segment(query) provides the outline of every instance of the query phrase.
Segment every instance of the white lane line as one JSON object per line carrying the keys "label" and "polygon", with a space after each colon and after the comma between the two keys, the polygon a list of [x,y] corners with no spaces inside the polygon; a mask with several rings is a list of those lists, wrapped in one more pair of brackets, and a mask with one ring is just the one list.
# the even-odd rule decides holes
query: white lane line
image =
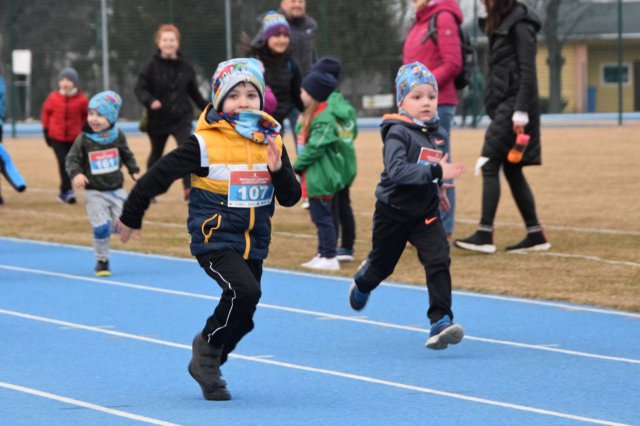
{"label": "white lane line", "polygon": [[123,411],[110,408],[75,399],[62,396],[39,390],[0,381],[0,387],[37,396],[50,399],[85,408],[129,419],[151,424],[165,426],[179,426],[179,424],[164,421]]}
{"label": "white lane line", "polygon": [[606,259],[596,256],[573,254],[562,253],[556,252],[513,252],[509,254],[529,255],[546,256],[567,258],[571,258],[583,260],[595,261],[597,262],[615,265],[628,266],[640,268],[640,263],[627,261],[612,260]]}
{"label": "white lane line", "polygon": [[[590,423],[614,426],[630,426],[626,424],[554,411],[471,396],[401,383],[337,371],[266,359],[261,356],[249,356],[237,354],[230,354],[230,357],[244,360],[299,370],[323,374],[392,387],[452,398],[472,402],[556,417]],[[182,349],[191,350],[191,346],[159,339],[151,338],[139,335],[102,329],[91,326],[43,317],[19,312],[0,309],[0,314],[4,314],[27,319],[65,326],[73,326],[80,329],[100,333]]]}
{"label": "white lane line", "polygon": [[[549,301],[519,298],[520,297],[475,292],[463,290],[454,290],[453,295],[497,300],[558,308],[569,311],[581,311],[601,314],[627,317],[640,319],[640,314],[626,311],[600,308]],[[321,274],[267,267],[265,270],[285,275],[299,276],[317,278],[342,282],[351,282],[352,278]],[[93,248],[91,247],[68,244],[8,237],[0,237],[0,241],[4,240],[17,243],[69,248],[73,249],[93,252]],[[193,258],[184,258],[165,255],[126,251],[124,250],[111,250],[111,251],[130,256],[147,258],[160,259],[176,262],[195,264]],[[408,290],[427,292],[426,286],[386,281],[380,285]]]}
{"label": "white lane line", "polygon": [[[548,230],[567,231],[581,233],[595,233],[630,236],[640,236],[640,231],[627,231],[603,228],[576,227],[553,225],[544,224],[543,227]],[[516,227],[522,228],[523,224],[515,222],[504,222],[498,221],[493,224],[497,226]],[[455,223],[477,224],[479,220],[456,218]]]}
{"label": "white lane line", "polygon": [[[218,301],[219,297],[183,291],[164,289],[155,287],[112,280],[110,279],[85,277],[62,273],[43,271],[0,264],[0,269],[31,273],[41,275],[58,277],[72,280],[96,283],[104,285],[128,288],[152,292],[209,300]],[[316,317],[316,318],[331,319],[366,324],[381,328],[390,328],[427,334],[430,330],[424,328],[370,320],[362,316],[346,316],[317,311],[268,304],[260,302],[258,306],[263,308]],[[640,359],[627,358],[589,353],[551,347],[547,345],[539,345],[529,344],[512,341],[494,339],[465,335],[465,339],[479,342],[531,349],[609,361],[621,362],[633,364],[640,364]]]}

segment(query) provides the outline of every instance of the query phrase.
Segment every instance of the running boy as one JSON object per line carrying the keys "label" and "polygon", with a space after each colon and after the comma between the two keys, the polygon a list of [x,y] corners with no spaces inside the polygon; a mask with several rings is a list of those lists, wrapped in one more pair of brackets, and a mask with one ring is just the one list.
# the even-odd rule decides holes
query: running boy
{"label": "running boy", "polygon": [[191,252],[204,270],[222,288],[222,296],[213,314],[207,320],[203,330],[198,332],[193,340],[192,355],[188,370],[208,400],[229,400],[231,396],[221,378],[220,368],[241,338],[254,328],[253,317],[261,295],[262,264],[268,253],[271,234],[271,218],[274,212],[273,195],[282,206],[293,206],[300,198],[301,190],[279,133],[281,125],[262,110],[264,105],[264,80],[256,59],[233,59],[219,64],[212,78],[212,103],[205,108],[198,121],[195,133],[180,146],[157,162],[134,187],[125,205],[118,227],[121,240],[126,243],[133,231],[141,228],[142,218],[151,198],[165,192],[174,180],[191,173],[192,185],[189,204],[188,230],[191,236]]}
{"label": "running boy", "polygon": [[76,139],[66,157],[66,172],[76,188],[84,188],[85,205],[93,231],[93,241],[96,260],[95,274],[102,277],[111,276],[109,265],[109,242],[115,223],[122,211],[123,204],[127,196],[123,186],[123,175],[120,169],[123,163],[134,181],[138,179],[140,170],[128,145],[124,134],[115,125],[122,102],[121,97],[113,91],[104,91],[92,97],[89,103],[88,122],[83,128],[83,132]]}
{"label": "running boy", "polygon": [[446,187],[438,187],[443,179],[458,178],[464,170],[461,164],[447,162],[447,157],[439,150],[448,136],[438,128],[439,121],[437,110],[438,87],[434,76],[422,63],[415,62],[400,67],[396,79],[396,98],[399,114],[384,115],[382,125],[384,171],[375,192],[377,198],[373,220],[372,248],[367,258],[356,274],[349,291],[349,301],[352,308],[358,311],[364,308],[371,293],[384,279],[391,275],[408,241],[417,248],[419,260],[425,269],[430,305],[427,314],[431,324],[430,336],[425,347],[432,349],[443,349],[462,340],[464,333],[461,326],[452,322],[449,244],[438,210],[439,205],[447,208]]}

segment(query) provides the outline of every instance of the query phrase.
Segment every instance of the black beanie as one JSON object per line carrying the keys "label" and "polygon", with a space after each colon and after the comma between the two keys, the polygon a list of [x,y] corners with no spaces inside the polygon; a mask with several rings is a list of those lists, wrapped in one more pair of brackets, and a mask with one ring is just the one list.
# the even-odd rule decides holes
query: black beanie
{"label": "black beanie", "polygon": [[318,60],[313,66],[311,71],[315,71],[324,72],[328,73],[332,75],[339,81],[341,69],[341,64],[340,60],[335,57],[330,55],[326,55]]}
{"label": "black beanie", "polygon": [[324,102],[337,87],[337,81],[335,77],[329,73],[313,70],[302,80],[302,88],[314,99],[320,102]]}

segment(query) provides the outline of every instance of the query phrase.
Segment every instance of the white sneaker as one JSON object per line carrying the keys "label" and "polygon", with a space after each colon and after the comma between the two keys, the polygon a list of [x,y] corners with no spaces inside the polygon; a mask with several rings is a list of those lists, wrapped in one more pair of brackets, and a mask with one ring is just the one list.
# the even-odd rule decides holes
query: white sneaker
{"label": "white sneaker", "polygon": [[306,263],[301,265],[301,266],[312,269],[319,270],[340,270],[340,266],[339,262],[336,257],[330,258],[321,257],[317,256]]}
{"label": "white sneaker", "polygon": [[317,255],[309,261],[300,265],[300,266],[308,268],[312,268],[315,263],[320,259],[320,255],[319,254]]}
{"label": "white sneaker", "polygon": [[303,202],[301,206],[302,209],[309,209],[310,205],[307,197],[304,197],[303,200]]}

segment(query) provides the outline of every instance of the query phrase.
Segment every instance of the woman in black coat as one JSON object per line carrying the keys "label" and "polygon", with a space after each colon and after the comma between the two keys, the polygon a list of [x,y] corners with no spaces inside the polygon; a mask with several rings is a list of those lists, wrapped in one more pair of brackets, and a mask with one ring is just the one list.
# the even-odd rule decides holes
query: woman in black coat
{"label": "woman in black coat", "polygon": [[[136,98],[147,108],[148,121],[147,130],[151,144],[151,152],[147,161],[147,170],[162,157],[168,137],[172,134],[179,146],[192,134],[192,122],[195,118],[191,99],[201,111],[208,104],[199,91],[194,68],[182,56],[179,51],[180,35],[178,28],[170,24],[162,24],[156,32],[155,40],[158,50],[142,68],[139,74],[135,89]],[[190,177],[186,176],[183,180],[185,200],[189,198]]]}
{"label": "woman in black coat", "polygon": [[[486,132],[481,154],[477,167],[481,167],[483,179],[482,204],[482,215],[477,231],[466,239],[456,240],[454,244],[459,248],[493,254],[497,250],[493,242],[494,220],[500,196],[500,168],[502,167],[517,206],[528,230],[526,236],[521,242],[507,247],[506,251],[523,250],[548,250],[550,247],[537,216],[534,195],[523,173],[523,166],[541,164],[540,115],[536,68],[536,35],[541,26],[539,19],[531,9],[515,0],[483,0],[488,16],[480,23],[489,39],[488,74],[484,98],[485,107],[491,122]],[[530,139],[521,160],[515,163],[508,159],[508,153],[514,147],[517,133],[525,133]]]}

